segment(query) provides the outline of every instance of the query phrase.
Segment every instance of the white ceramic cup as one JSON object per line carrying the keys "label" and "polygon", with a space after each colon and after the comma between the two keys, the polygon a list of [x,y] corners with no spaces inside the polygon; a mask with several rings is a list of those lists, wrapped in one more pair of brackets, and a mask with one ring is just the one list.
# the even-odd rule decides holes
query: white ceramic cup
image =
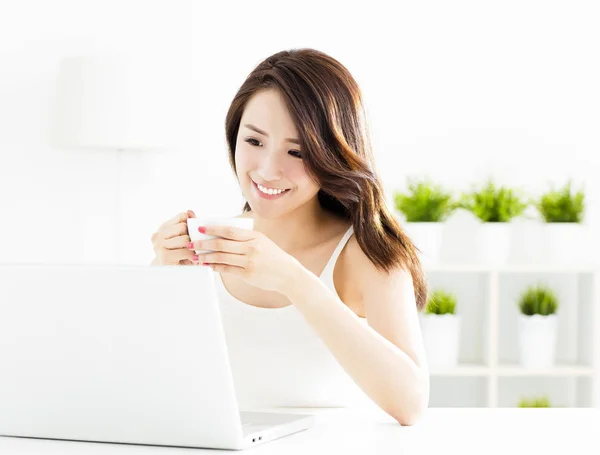
{"label": "white ceramic cup", "polygon": [[[187,221],[188,233],[191,241],[194,242],[198,240],[204,240],[217,238],[218,236],[203,234],[198,231],[198,227],[203,226],[229,226],[252,230],[254,225],[254,220],[250,218],[220,217],[199,217],[195,218],[188,218]],[[195,254],[205,254],[212,253],[214,250],[195,250]]]}

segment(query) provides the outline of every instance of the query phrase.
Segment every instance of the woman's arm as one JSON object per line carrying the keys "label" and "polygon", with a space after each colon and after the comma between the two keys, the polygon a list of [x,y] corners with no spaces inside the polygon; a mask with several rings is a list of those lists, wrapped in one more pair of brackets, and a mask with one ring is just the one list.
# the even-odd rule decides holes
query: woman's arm
{"label": "woman's arm", "polygon": [[349,242],[347,258],[352,267],[350,280],[354,289],[352,301],[365,309],[368,325],[361,322],[360,318],[310,271],[302,269],[287,288],[286,295],[302,314],[330,350],[342,367],[378,406],[403,425],[413,425],[429,405],[429,374],[419,325],[412,280],[409,272],[398,270],[389,274],[378,271],[355,242]]}

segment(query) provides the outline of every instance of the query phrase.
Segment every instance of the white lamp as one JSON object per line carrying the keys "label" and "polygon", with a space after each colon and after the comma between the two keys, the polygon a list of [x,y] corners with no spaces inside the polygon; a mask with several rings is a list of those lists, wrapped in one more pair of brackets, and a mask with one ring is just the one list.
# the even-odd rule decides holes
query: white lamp
{"label": "white lamp", "polygon": [[55,120],[54,141],[58,147],[80,150],[103,150],[116,152],[116,208],[117,212],[115,221],[116,257],[117,263],[121,263],[123,251],[122,245],[121,188],[121,154],[125,152],[142,152],[163,150],[172,147],[169,143],[169,118],[168,101],[169,91],[165,73],[158,63],[147,59],[133,58],[125,55],[104,53],[63,59],[60,63],[58,81],[57,111]]}

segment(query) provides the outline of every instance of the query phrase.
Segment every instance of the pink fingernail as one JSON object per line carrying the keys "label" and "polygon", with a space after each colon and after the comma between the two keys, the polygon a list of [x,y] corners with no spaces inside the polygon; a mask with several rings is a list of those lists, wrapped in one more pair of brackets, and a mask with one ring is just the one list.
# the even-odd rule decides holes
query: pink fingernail
{"label": "pink fingernail", "polygon": [[196,254],[193,255],[193,260],[196,261],[198,261],[198,255]]}
{"label": "pink fingernail", "polygon": [[189,242],[187,246],[188,249],[192,249],[194,248],[194,244],[193,242]]}

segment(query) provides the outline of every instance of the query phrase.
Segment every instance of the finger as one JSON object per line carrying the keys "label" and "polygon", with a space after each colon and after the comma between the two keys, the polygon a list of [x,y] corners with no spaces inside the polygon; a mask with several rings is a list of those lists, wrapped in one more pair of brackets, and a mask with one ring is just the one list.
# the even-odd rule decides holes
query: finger
{"label": "finger", "polygon": [[217,236],[222,237],[228,239],[240,241],[245,241],[253,239],[256,235],[255,231],[245,229],[232,226],[205,226],[203,228],[204,234]]}
{"label": "finger", "polygon": [[222,264],[240,267],[240,268],[244,268],[248,262],[248,258],[244,255],[226,253],[218,252],[198,255],[198,263],[218,264]]}
{"label": "finger", "polygon": [[163,228],[163,232],[162,236],[163,240],[169,239],[175,237],[184,235],[188,235],[187,225],[184,223],[180,223],[168,226]]}
{"label": "finger", "polygon": [[179,223],[185,223],[185,222],[189,217],[187,212],[181,212],[174,217],[164,223],[160,226],[159,230],[161,230],[167,227],[168,226],[175,225]]}
{"label": "finger", "polygon": [[193,258],[194,252],[186,249],[176,249],[172,250],[167,250],[164,254],[167,262],[172,264],[176,264],[183,260],[187,260],[193,263]]}
{"label": "finger", "polygon": [[188,235],[179,235],[181,236],[174,237],[167,239],[162,242],[162,247],[166,249],[172,249],[170,250],[185,248],[183,249],[187,249],[189,242],[190,244],[190,239]]}
{"label": "finger", "polygon": [[247,254],[247,245],[243,242],[221,238],[217,238],[213,239],[200,240],[193,242],[194,250],[208,250],[224,252],[228,253],[241,254]]}
{"label": "finger", "polygon": [[230,273],[234,275],[243,276],[245,271],[243,268],[238,267],[229,265],[217,264],[211,264],[210,266],[213,271],[219,273]]}

